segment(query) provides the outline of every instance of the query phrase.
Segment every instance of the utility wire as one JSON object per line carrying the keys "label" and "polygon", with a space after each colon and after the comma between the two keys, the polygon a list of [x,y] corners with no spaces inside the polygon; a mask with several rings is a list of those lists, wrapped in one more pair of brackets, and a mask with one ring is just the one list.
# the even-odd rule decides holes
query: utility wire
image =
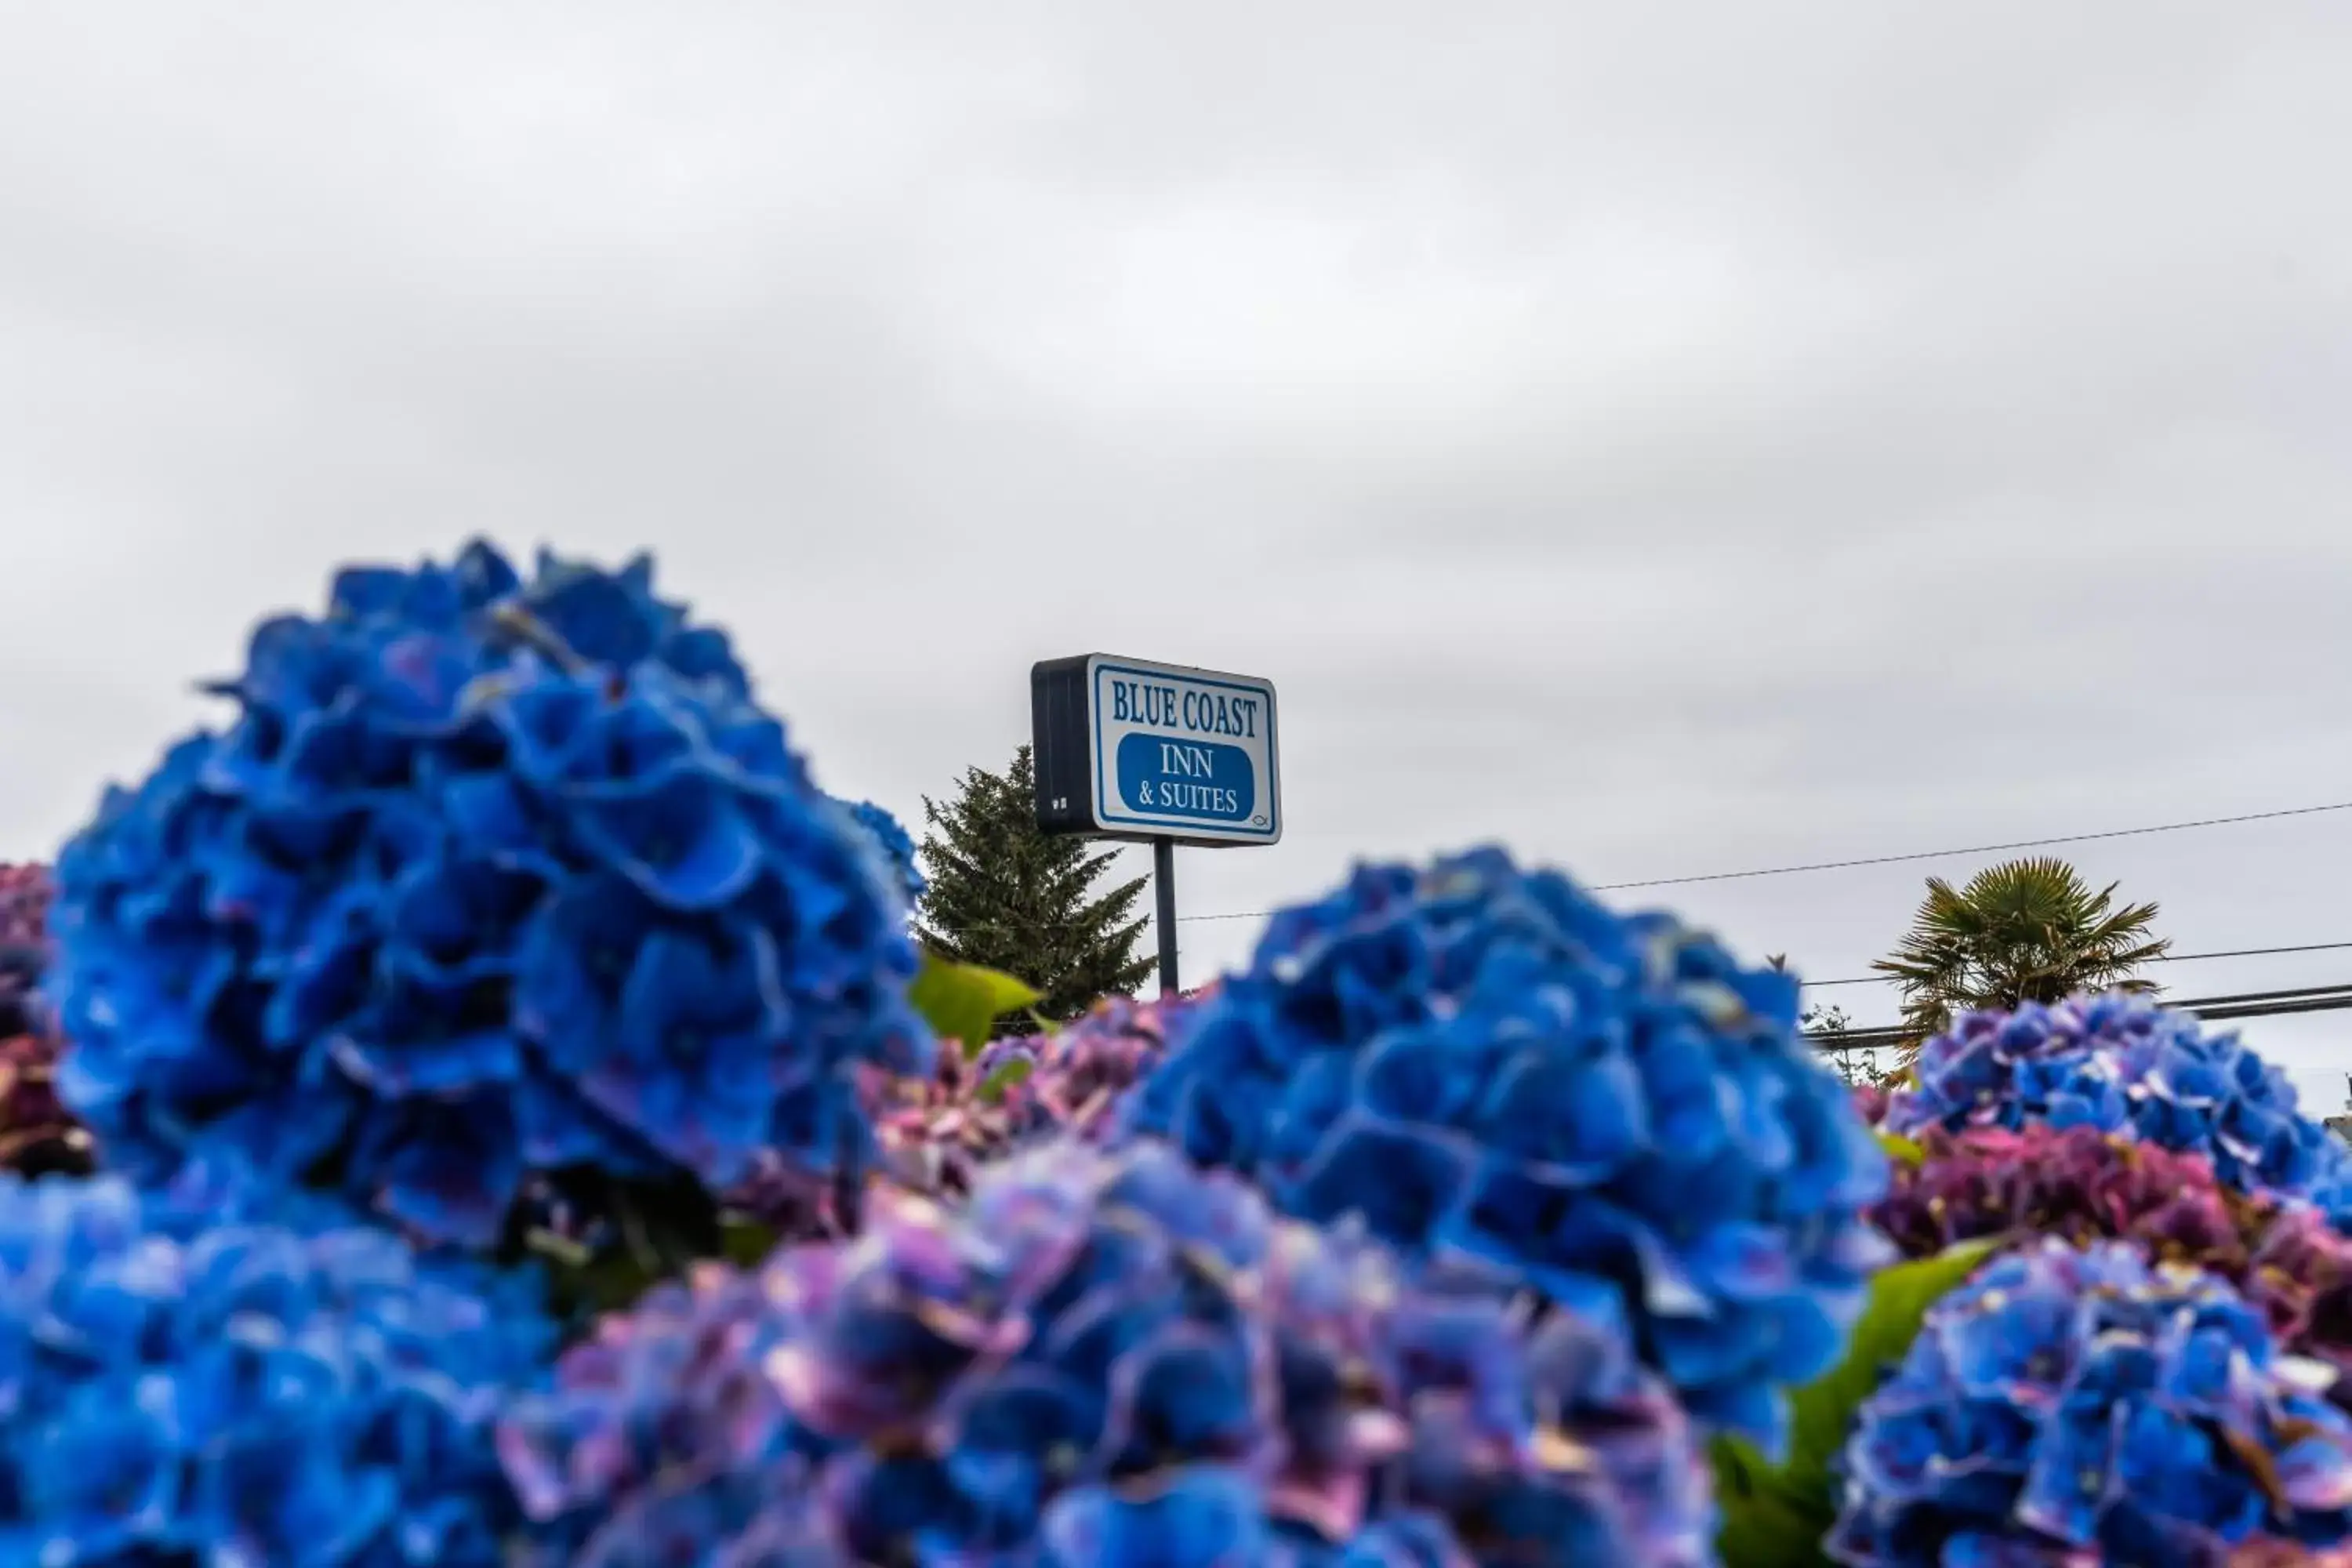
{"label": "utility wire", "polygon": [[[1591,891],[1617,891],[1693,885],[1921,861],[2115,839],[2304,816],[2352,810],[2352,801],[2102,831],[1942,849],[1804,863],[1734,871],[1591,885]],[[1270,918],[1274,911],[1263,910],[1178,915],[1179,924]],[[944,936],[989,930],[1040,930],[1069,922],[1015,922],[941,930]],[[1814,983],[1821,985],[1869,983],[1866,979]],[[2309,952],[2339,944],[2315,944]]]}
{"label": "utility wire", "polygon": [[2352,801],[2113,830],[1913,853],[1869,857],[1735,871],[1597,885],[1593,890],[1617,890],[1689,885],[1909,862],[2105,840],[2352,810]]}
{"label": "utility wire", "polygon": [[[2352,941],[2262,947],[2174,954],[2169,953],[2147,961],[2150,963],[2169,963],[2308,952],[2352,949]],[[1896,983],[1898,976],[1879,974],[1831,980],[1802,982],[1804,989]]]}
{"label": "utility wire", "polygon": [[[2165,1003],[2166,1008],[2211,1021],[2352,1009],[2352,982],[2336,984],[2216,995]],[[1905,1045],[1916,1037],[1899,1025],[1818,1033],[1812,1036],[1821,1049],[1833,1054]]]}

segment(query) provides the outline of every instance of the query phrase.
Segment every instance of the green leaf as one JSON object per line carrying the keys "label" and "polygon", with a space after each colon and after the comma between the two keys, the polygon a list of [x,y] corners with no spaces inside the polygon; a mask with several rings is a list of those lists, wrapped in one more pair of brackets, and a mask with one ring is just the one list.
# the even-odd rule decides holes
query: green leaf
{"label": "green leaf", "polygon": [[991,1104],[999,1103],[1007,1089],[1025,1079],[1034,1069],[1034,1062],[1027,1058],[1016,1057],[1003,1064],[979,1086],[977,1092],[982,1102]]}
{"label": "green leaf", "polygon": [[2000,1246],[1999,1237],[1960,1243],[1934,1257],[1894,1265],[1873,1278],[1868,1301],[1849,1341],[1845,1356],[1836,1368],[1791,1394],[1791,1437],[1788,1460],[1779,1468],[1790,1492],[1801,1496],[1819,1496],[1828,1507],[1832,1485],[1832,1463],[1844,1444],[1858,1408],[1906,1354],[1930,1306],[1962,1282]]}
{"label": "green leaf", "polygon": [[746,1215],[730,1214],[722,1217],[720,1257],[728,1263],[745,1268],[756,1267],[774,1250],[780,1241],[776,1233],[767,1226]]}
{"label": "green leaf", "polygon": [[1890,1159],[1899,1163],[1916,1168],[1923,1164],[1926,1158],[1926,1152],[1923,1146],[1916,1142],[1894,1133],[1881,1131],[1876,1134],[1878,1144]]}
{"label": "green leaf", "polygon": [[1997,1238],[1962,1243],[1929,1258],[1898,1264],[1874,1277],[1869,1298],[1838,1367],[1790,1394],[1791,1427],[1788,1458],[1774,1466],[1748,1443],[1721,1436],[1709,1447],[1724,1523],[1719,1543],[1727,1568],[1805,1568],[1825,1562],[1820,1544],[1835,1521],[1837,1501],[1832,1468],[1861,1405],[1907,1352],[1933,1303],[1965,1280],[2000,1244]]}
{"label": "green leaf", "polygon": [[990,1039],[993,1023],[1001,1016],[1030,1007],[1043,999],[1033,988],[1009,975],[976,965],[958,963],[925,952],[918,975],[909,989],[909,1000],[940,1038],[960,1041],[967,1056],[976,1054]]}
{"label": "green leaf", "polygon": [[1834,1519],[1825,1509],[1786,1494],[1779,1472],[1749,1445],[1735,1437],[1718,1436],[1709,1446],[1721,1524],[1717,1543],[1724,1568],[1818,1568],[1828,1562],[1822,1543]]}

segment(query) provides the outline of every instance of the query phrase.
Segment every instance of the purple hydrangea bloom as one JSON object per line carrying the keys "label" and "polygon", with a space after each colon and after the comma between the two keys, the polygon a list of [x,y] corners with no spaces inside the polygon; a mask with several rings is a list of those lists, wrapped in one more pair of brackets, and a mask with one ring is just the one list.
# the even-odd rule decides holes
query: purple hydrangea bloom
{"label": "purple hydrangea bloom", "polygon": [[275,1568],[501,1568],[504,1542],[521,1517],[495,1453],[495,1415],[510,1392],[532,1380],[552,1348],[549,1328],[518,1282],[427,1269],[394,1237],[378,1229],[216,1219],[108,1179],[0,1180],[0,1562],[104,1565],[268,1563]]}
{"label": "purple hydrangea bloom", "polygon": [[2263,1314],[2218,1277],[2197,1269],[2149,1264],[2133,1247],[2113,1242],[2078,1250],[2055,1238],[1997,1259],[1934,1307],[1899,1370],[1864,1405],[1843,1458],[1846,1498],[1829,1548],[1838,1561],[1862,1568],[1932,1568],[1932,1564],[2105,1562],[2184,1568],[2221,1562],[2231,1547],[2263,1534],[2317,1548],[2352,1542],[2352,1422],[2310,1389],[2306,1368],[2279,1352]]}
{"label": "purple hydrangea bloom", "polygon": [[[5,1016],[0,1016],[0,1170],[28,1176],[55,1173],[85,1173],[92,1166],[94,1151],[89,1133],[65,1108],[55,1091],[58,1042],[53,1035],[37,1026],[7,1032]],[[11,1004],[0,997],[0,1015],[5,1015]]]}
{"label": "purple hydrangea bloom", "polygon": [[2264,1309],[2282,1344],[2336,1371],[2336,1379],[2326,1391],[2336,1404],[2352,1413],[2352,1239],[2307,1205],[2259,1201],[2244,1284],[2246,1293]]}
{"label": "purple hydrangea bloom", "polygon": [[909,909],[919,902],[929,886],[919,868],[917,844],[895,815],[871,802],[842,803],[843,806],[880,853],[887,880],[899,891]]}
{"label": "purple hydrangea bloom", "polygon": [[1114,995],[1053,1034],[999,1037],[968,1060],[954,1051],[941,1051],[935,1074],[929,1079],[900,1079],[875,1083],[873,1100],[886,1172],[898,1185],[928,1194],[955,1196],[969,1191],[980,1168],[1011,1151],[1064,1135],[1107,1142],[1115,1129],[1117,1100],[1163,1057],[1170,1033],[1195,1013],[1198,1004],[1188,997],[1146,1002]]}
{"label": "purple hydrangea bloom", "polygon": [[1561,1315],[1532,1330],[1498,1299],[1409,1286],[1376,1246],[1281,1220],[1231,1176],[1202,1174],[1155,1142],[1111,1152],[1062,1141],[992,1168],[961,1211],[906,1193],[877,1192],[857,1240],[782,1250],[752,1276],[713,1268],[657,1292],[563,1359],[552,1393],[523,1402],[505,1425],[500,1445],[549,1564],[983,1563],[1047,1568],[1443,1565],[1694,1564],[1712,1560],[1709,1488],[1691,1430],[1671,1398],[1605,1331]]}
{"label": "purple hydrangea bloom", "polygon": [[46,942],[47,910],[54,891],[48,868],[37,863],[0,864],[0,947],[39,946]]}
{"label": "purple hydrangea bloom", "polygon": [[2352,1410],[2352,1242],[2307,1205],[2270,1194],[2249,1195],[2221,1184],[2205,1155],[2171,1151],[2083,1126],[2062,1129],[2032,1122],[2021,1128],[1927,1129],[1920,1164],[1897,1167],[1890,1194],[1872,1210],[1872,1219],[1906,1256],[1924,1258],[1966,1240],[2015,1236],[2054,1237],[2083,1247],[2105,1240],[2127,1240],[2152,1260],[2199,1267],[2229,1281],[2263,1310],[2282,1349],[2336,1369],[2328,1397]]}
{"label": "purple hydrangea bloom", "polygon": [[1969,1240],[2013,1235],[2057,1237],[2077,1245],[2129,1238],[2158,1261],[2188,1262],[2240,1280],[2249,1258],[2248,1236],[2259,1230],[2270,1209],[2220,1185],[2204,1156],[2139,1144],[2085,1125],[2063,1129],[2034,1122],[2021,1128],[1927,1129],[1920,1136],[1921,1162],[1896,1167],[1888,1195],[1870,1211],[1874,1224],[1908,1257],[1926,1258]]}
{"label": "purple hydrangea bloom", "polygon": [[[762,1155],[745,1177],[719,1194],[721,1223],[730,1215],[755,1224],[771,1244],[837,1237],[856,1232],[861,1190],[866,1181],[887,1180],[895,1163],[887,1124],[877,1122],[877,1131],[881,1133],[881,1157],[875,1170],[855,1184],[836,1176],[820,1175],[774,1155]],[[588,1215],[572,1217],[574,1229],[585,1228],[579,1221],[601,1217]]]}
{"label": "purple hydrangea bloom", "polygon": [[1122,1110],[1129,1128],[1170,1138],[1192,1159],[1247,1174],[1285,1211],[1319,1224],[1358,1215],[1376,1236],[1419,1258],[1476,1258],[1507,1282],[1573,1311],[1621,1325],[1701,1420],[1777,1445],[1786,1421],[1780,1386],[1807,1381],[1834,1363],[1884,1247],[1859,1214],[1885,1189],[1885,1161],[1840,1080],[1820,1064],[1799,1029],[1797,981],[1778,970],[1740,968],[1720,946],[1662,914],[1617,916],[1559,873],[1519,870],[1501,850],[1483,850],[1415,868],[1367,866],[1328,899],[1277,914],[1246,973],[1229,978]]}
{"label": "purple hydrangea bloom", "polygon": [[2352,1221],[2352,1151],[2299,1110],[2295,1091],[2283,1071],[2247,1048],[2234,1030],[2207,1032],[2197,1018],[2127,993],[2112,993],[2045,1006],[2030,1003],[2013,1011],[1971,1013],[1922,1048],[1915,1083],[1895,1095],[1885,1123],[1889,1131],[1909,1136],[1929,1127],[2020,1126],[2041,1120],[2061,1127],[2087,1126],[2210,1158],[2221,1181],[2241,1190],[2308,1198],[2344,1221]]}
{"label": "purple hydrangea bloom", "polygon": [[1021,1055],[1004,1051],[966,1058],[959,1049],[942,1049],[931,1076],[870,1079],[868,1092],[881,1155],[880,1171],[887,1180],[911,1192],[957,1197],[970,1191],[982,1166],[1043,1134],[1043,1121],[1018,1092],[982,1093],[993,1074]]}
{"label": "purple hydrangea bloom", "polygon": [[1037,1059],[1040,1035],[1001,1036],[985,1043],[970,1060],[973,1078],[979,1081],[984,1081],[1017,1062],[1033,1068]]}
{"label": "purple hydrangea bloom", "polygon": [[88,1131],[61,1102],[55,1087],[60,1044],[52,1013],[37,990],[48,963],[45,919],[49,886],[42,867],[0,867],[0,1169],[28,1176],[58,1172],[84,1174],[92,1163],[92,1142]]}
{"label": "purple hydrangea bloom", "polygon": [[495,1238],[533,1174],[582,1168],[621,1178],[731,1184],[767,1150],[821,1173],[862,1160],[868,1135],[853,1088],[859,1064],[927,1071],[931,1043],[904,998],[916,959],[897,900],[875,878],[870,851],[760,707],[724,637],[654,595],[646,560],[611,574],[544,557],[528,583],[486,544],[446,565],[342,571],[322,618],[279,617],[257,629],[244,674],[215,688],[239,709],[230,729],[182,741],[137,790],[115,792],[58,862],[56,993],[71,1041],[62,1085],[117,1165],[154,1182],[208,1147],[231,1146],[269,1180],[322,1184],[432,1240],[478,1246]]}
{"label": "purple hydrangea bloom", "polygon": [[[2314,1549],[2295,1542],[2265,1537],[2252,1540],[2235,1549],[2227,1559],[2226,1568],[2352,1568],[2352,1545],[2328,1549]],[[2095,1568],[2095,1563],[2086,1563],[2084,1568]]]}
{"label": "purple hydrangea bloom", "polygon": [[1019,1086],[1024,1098],[1054,1127],[1098,1140],[1114,1131],[1118,1100],[1160,1064],[1174,1040],[1200,1016],[1203,1000],[1213,990],[1146,1002],[1119,996],[1108,998],[1063,1029],[1038,1042],[1034,1067]]}

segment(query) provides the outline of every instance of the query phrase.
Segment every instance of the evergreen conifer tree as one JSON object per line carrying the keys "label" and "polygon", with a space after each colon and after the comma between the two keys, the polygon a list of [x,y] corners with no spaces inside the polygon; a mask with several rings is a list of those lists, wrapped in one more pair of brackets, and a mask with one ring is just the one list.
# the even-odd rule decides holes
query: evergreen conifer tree
{"label": "evergreen conifer tree", "polygon": [[920,855],[929,886],[919,902],[918,931],[924,943],[944,959],[996,969],[1024,981],[1044,995],[1035,1011],[1056,1022],[1076,1017],[1106,994],[1133,994],[1156,970],[1156,959],[1136,952],[1148,921],[1133,912],[1147,879],[1141,878],[1094,891],[1117,858],[1080,838],[1044,835],[1036,825],[1033,751],[1023,744],[1004,774],[970,767],[950,802],[923,801],[927,830]]}

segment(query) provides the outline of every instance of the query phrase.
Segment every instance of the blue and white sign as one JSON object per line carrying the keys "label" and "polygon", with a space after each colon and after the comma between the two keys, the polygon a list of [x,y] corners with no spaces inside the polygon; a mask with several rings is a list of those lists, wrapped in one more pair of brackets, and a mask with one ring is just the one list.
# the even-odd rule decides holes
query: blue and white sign
{"label": "blue and white sign", "polygon": [[1282,834],[1276,698],[1272,683],[1262,679],[1097,654],[1041,664],[1033,674],[1040,819],[1046,830],[1137,839],[1166,838],[1202,846],[1271,845]]}
{"label": "blue and white sign", "polygon": [[1265,844],[1278,841],[1281,830],[1276,761],[1275,693],[1269,681],[1095,655],[1088,667],[1096,820],[1108,827],[1166,837]]}
{"label": "blue and white sign", "polygon": [[1040,826],[1046,832],[1223,847],[1276,844],[1282,828],[1276,693],[1265,679],[1094,653],[1044,662],[1033,669],[1033,725]]}

